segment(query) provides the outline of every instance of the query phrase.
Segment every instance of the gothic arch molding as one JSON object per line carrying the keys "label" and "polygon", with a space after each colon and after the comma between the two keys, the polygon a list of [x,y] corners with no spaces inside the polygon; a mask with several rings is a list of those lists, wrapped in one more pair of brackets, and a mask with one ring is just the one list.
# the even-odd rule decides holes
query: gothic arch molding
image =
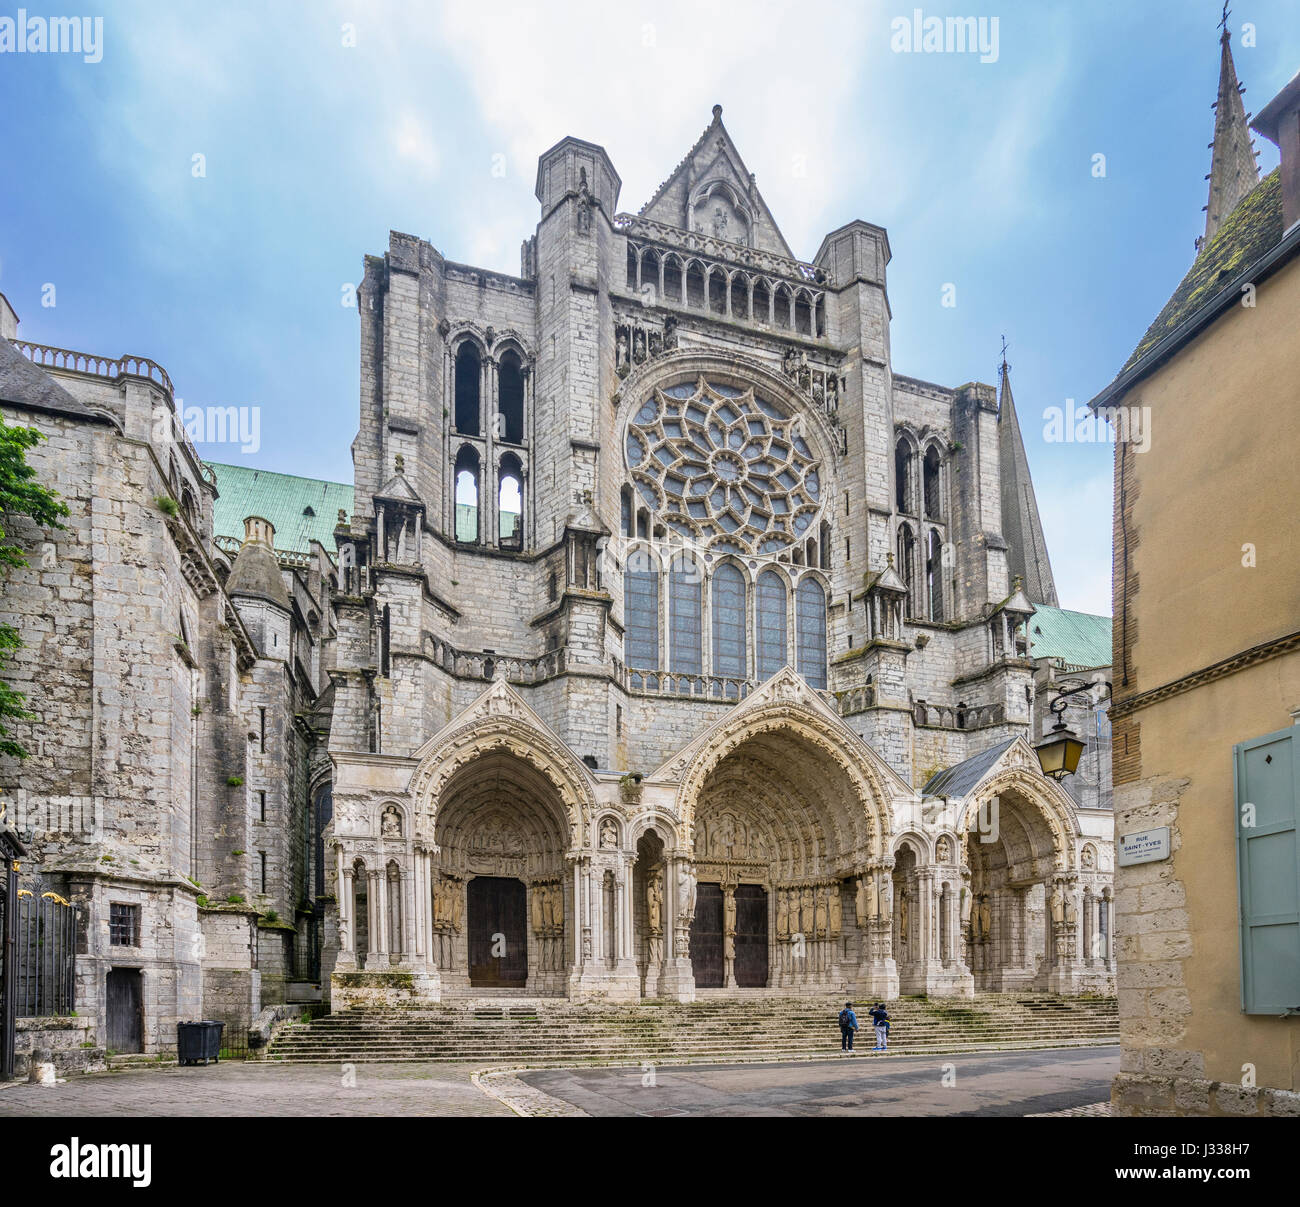
{"label": "gothic arch molding", "polygon": [[415,752],[418,764],[407,789],[414,806],[414,835],[433,841],[444,791],[456,775],[481,756],[504,752],[531,766],[555,791],[564,814],[570,848],[581,846],[586,821],[595,811],[595,782],[579,758],[540,720],[509,685],[499,680],[464,714]]}

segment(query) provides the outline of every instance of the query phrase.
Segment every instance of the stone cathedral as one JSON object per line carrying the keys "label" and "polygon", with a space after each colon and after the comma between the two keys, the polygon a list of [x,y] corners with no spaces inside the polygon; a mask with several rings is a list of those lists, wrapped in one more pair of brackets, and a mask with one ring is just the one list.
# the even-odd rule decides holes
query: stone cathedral
{"label": "stone cathedral", "polygon": [[[861,220],[827,233],[811,262],[795,258],[715,108],[708,128],[638,213],[619,211],[620,178],[604,148],[569,136],[541,156],[535,186],[541,214],[515,277],[451,261],[421,238],[393,232],[386,254],[367,257],[359,294],[361,367],[354,489],[200,462],[173,424],[166,447],[142,416],[174,404],[169,377],[149,360],[107,360],[8,338],[4,414],[53,433],[31,460],[71,502],[92,580],[111,584],[76,670],[95,682],[100,720],[68,716],[65,734],[4,779],[47,878],[87,912],[79,994],[101,1014],[112,969],[139,967],[148,1045],[218,999],[248,1015],[313,980],[333,1003],[510,995],[689,1000],[711,993],[966,995],[981,991],[1113,992],[1112,824],[1104,793],[1046,779],[1035,758],[1037,638],[1060,612],[1004,363],[1000,383],[945,386],[901,375],[890,361],[887,231]],[[133,605],[121,566],[94,566],[100,539],[80,534],[80,506],[89,528],[143,532],[128,565],[154,565],[152,587]],[[6,591],[6,615],[58,614],[61,582],[37,557]],[[58,627],[37,633],[21,684],[38,714],[57,697]],[[150,668],[102,695],[110,658],[130,655]],[[1073,673],[1109,660],[1059,650],[1052,665]],[[105,767],[105,725],[131,732]]]}
{"label": "stone cathedral", "polygon": [[536,187],[541,216],[515,278],[449,261],[425,240],[393,233],[386,256],[368,258],[361,303],[361,422],[354,448],[356,506],[336,533],[341,567],[329,750],[334,776],[330,875],[338,897],[336,971],[404,968],[425,994],[504,988],[538,994],[689,998],[704,990],[958,994],[980,989],[1100,990],[1113,983],[1109,944],[1110,821],[1043,776],[1028,742],[1034,691],[1026,622],[1056,595],[1004,374],[1004,426],[993,387],[946,387],[898,375],[890,362],[887,232],[860,220],[827,234],[811,263],[795,259],[716,109],[701,138],[637,214],[619,212],[620,177],[604,148],[568,137],[540,157]]}

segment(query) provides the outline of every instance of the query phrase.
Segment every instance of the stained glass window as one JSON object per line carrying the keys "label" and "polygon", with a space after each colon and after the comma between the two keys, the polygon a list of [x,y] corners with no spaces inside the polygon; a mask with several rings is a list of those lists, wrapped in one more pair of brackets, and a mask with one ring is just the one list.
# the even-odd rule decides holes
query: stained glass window
{"label": "stained glass window", "polygon": [[723,564],[711,576],[713,635],[713,674],[740,679],[746,677],[746,587],[743,573],[732,564]]}
{"label": "stained glass window", "polygon": [[659,574],[653,570],[630,571],[625,578],[625,657],[628,667],[649,670],[659,670]]}
{"label": "stained glass window", "polygon": [[702,630],[701,575],[697,564],[688,557],[676,558],[670,571],[670,671],[697,674],[702,673]]}
{"label": "stained glass window", "polygon": [[759,575],[756,586],[756,666],[758,679],[765,680],[783,668],[787,662],[787,589],[783,578],[776,570],[768,570]]}
{"label": "stained glass window", "polygon": [[826,688],[826,623],[824,590],[816,580],[806,576],[796,590],[796,611],[798,671],[812,687],[822,689]]}

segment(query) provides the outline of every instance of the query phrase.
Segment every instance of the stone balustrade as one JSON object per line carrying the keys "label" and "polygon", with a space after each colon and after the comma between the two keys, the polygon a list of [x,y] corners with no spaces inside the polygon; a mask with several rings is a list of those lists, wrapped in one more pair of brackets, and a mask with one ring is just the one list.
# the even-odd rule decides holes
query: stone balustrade
{"label": "stone balustrade", "polygon": [[955,706],[934,704],[918,700],[913,706],[914,719],[916,726],[922,726],[966,730],[972,730],[1006,723],[1005,708],[1003,704],[973,705],[959,704]]}

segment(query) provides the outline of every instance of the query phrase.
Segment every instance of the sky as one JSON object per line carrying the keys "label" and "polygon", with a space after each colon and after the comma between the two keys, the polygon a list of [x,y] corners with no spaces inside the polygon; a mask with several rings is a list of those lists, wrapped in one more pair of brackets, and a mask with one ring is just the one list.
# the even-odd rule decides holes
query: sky
{"label": "sky", "polygon": [[[1203,219],[1219,62],[1219,5],[1199,0],[1135,2],[839,3],[491,3],[43,3],[31,0],[27,14],[103,17],[96,62],[74,54],[0,53],[0,288],[20,315],[20,338],[109,355],[142,354],[166,366],[185,405],[260,407],[259,447],[201,443],[201,455],[300,475],[352,481],[350,446],[358,425],[358,311],[347,303],[366,254],[384,254],[390,228],[426,237],[446,258],[518,274],[520,246],[540,217],[533,191],[538,155],[567,134],[604,145],[623,181],[619,210],[637,211],[709,124],[714,103],[797,257],[811,260],[824,234],[857,217],[887,228],[892,252],[888,283],[894,372],[950,385],[996,379],[1003,336],[1062,607],[1110,613],[1111,445],[1044,441],[1052,409],[1081,406],[1111,380],[1190,265]],[[1300,27],[1293,0],[1238,2],[1228,18],[1247,111],[1258,111],[1300,67]],[[897,29],[917,15],[997,18],[996,54],[899,51]],[[1276,148],[1257,136],[1262,172],[1277,165]],[[19,7],[0,0],[0,23]]]}

